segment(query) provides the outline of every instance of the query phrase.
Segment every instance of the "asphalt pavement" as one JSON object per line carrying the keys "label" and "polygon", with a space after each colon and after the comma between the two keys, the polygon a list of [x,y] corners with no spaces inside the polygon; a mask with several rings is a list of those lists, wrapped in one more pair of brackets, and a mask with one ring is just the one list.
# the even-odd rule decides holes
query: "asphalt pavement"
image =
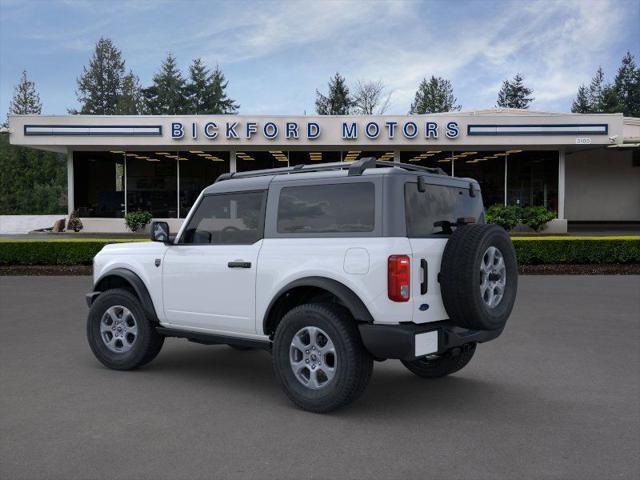
{"label": "asphalt pavement", "polygon": [[84,293],[90,289],[91,277],[0,277],[0,479],[224,479],[228,478],[319,479],[587,479],[640,478],[640,276],[525,276],[521,278],[517,305],[502,337],[481,347],[468,367],[451,377],[433,381],[415,377],[394,360],[375,364],[372,380],[364,397],[348,408],[323,416],[294,409],[275,382],[268,352],[257,351],[240,352],[225,346],[204,346],[169,338],[159,356],[145,368],[130,372],[109,371],[95,360],[86,344]]}

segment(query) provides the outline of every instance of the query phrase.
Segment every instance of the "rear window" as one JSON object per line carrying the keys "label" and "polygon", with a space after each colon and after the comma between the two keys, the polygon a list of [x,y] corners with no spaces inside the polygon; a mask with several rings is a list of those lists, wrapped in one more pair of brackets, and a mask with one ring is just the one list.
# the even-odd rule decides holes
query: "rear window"
{"label": "rear window", "polygon": [[302,233],[347,233],[370,232],[374,230],[374,201],[375,195],[373,182],[352,182],[343,184],[300,186],[282,188],[278,204],[277,231],[281,233],[297,234]]}
{"label": "rear window", "polygon": [[407,236],[412,237],[421,237],[443,233],[443,229],[435,224],[442,221],[454,223],[461,217],[473,217],[478,222],[482,221],[483,207],[481,197],[479,193],[474,197],[470,197],[468,189],[453,187],[427,184],[425,193],[418,191],[417,183],[405,183],[405,210],[407,229]]}

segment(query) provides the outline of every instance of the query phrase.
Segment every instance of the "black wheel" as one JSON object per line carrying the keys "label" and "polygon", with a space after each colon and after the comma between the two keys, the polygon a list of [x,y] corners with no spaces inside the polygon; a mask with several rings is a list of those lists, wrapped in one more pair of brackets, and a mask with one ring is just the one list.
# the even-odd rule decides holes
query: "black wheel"
{"label": "black wheel", "polygon": [[440,281],[443,303],[452,322],[462,327],[479,330],[497,330],[503,328],[514,306],[517,291],[518,277],[517,261],[514,248],[510,238],[504,229],[496,225],[484,224],[460,226],[450,237],[444,250],[440,274]]}
{"label": "black wheel", "polygon": [[363,393],[371,377],[373,362],[372,358],[363,345],[355,322],[347,310],[334,304],[303,304],[289,311],[283,318],[277,328],[273,344],[273,361],[275,373],[288,397],[299,407],[305,410],[321,413],[330,411],[351,403]]}
{"label": "black wheel", "polygon": [[90,347],[97,359],[107,367],[118,370],[128,370],[143,366],[155,358],[160,351],[164,341],[164,337],[157,333],[154,327],[147,318],[137,298],[127,290],[121,289],[113,289],[102,293],[97,298],[90,309],[87,322],[87,336]]}
{"label": "black wheel", "polygon": [[475,353],[476,347],[476,343],[471,343],[459,348],[448,351],[441,355],[428,355],[425,357],[410,361],[402,360],[402,364],[409,370],[416,375],[425,378],[439,378],[457,372],[466,366],[470,361]]}

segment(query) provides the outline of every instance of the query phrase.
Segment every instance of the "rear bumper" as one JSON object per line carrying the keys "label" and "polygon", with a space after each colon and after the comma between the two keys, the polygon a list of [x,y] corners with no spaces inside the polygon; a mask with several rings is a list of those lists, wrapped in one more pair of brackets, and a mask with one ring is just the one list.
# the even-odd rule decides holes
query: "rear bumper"
{"label": "rear bumper", "polygon": [[418,357],[430,354],[442,353],[452,348],[459,347],[468,343],[482,343],[495,339],[501,334],[503,330],[486,331],[470,330],[453,325],[448,320],[426,324],[415,324],[381,325],[361,323],[359,327],[361,337],[365,347],[374,357],[384,359],[393,359],[412,360]]}

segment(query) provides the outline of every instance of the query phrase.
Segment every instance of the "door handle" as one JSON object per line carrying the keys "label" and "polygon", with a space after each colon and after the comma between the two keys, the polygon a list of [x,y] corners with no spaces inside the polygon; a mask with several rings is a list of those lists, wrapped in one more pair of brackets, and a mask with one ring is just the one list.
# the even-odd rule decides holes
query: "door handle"
{"label": "door handle", "polygon": [[421,295],[423,295],[427,293],[428,287],[428,264],[426,260],[427,259],[421,259],[420,263],[423,274],[422,281],[420,287],[420,291]]}
{"label": "door handle", "polygon": [[241,261],[232,261],[228,262],[228,268],[251,268],[251,262]]}

